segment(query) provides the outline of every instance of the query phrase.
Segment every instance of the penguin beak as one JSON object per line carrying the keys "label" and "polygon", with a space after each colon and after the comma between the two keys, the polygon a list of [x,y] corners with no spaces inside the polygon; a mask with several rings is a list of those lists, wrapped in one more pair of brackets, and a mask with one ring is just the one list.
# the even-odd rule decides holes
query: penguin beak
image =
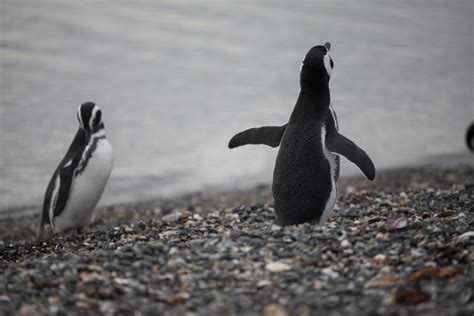
{"label": "penguin beak", "polygon": [[331,47],[331,44],[328,42],[327,41],[324,45],[327,50],[327,52],[329,52]]}

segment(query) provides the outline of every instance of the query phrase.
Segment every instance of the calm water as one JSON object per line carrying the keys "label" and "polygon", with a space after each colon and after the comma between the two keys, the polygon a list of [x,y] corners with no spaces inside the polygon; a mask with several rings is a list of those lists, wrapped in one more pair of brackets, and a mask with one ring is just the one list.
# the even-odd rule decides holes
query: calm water
{"label": "calm water", "polygon": [[[102,107],[108,136],[115,150],[115,167],[101,203],[134,200],[210,188],[230,188],[270,181],[277,150],[266,147],[249,147],[231,151],[227,149],[227,141],[236,132],[251,126],[284,123],[288,118],[298,94],[298,78],[300,62],[311,46],[330,40],[335,67],[331,81],[332,101],[340,120],[341,131],[367,150],[379,169],[414,163],[438,155],[466,153],[463,139],[466,126],[474,117],[473,2],[448,0],[392,1],[250,1],[237,3],[228,1],[116,1],[110,2],[74,1],[0,0],[0,81],[0,210],[22,206],[39,208],[49,178],[68,146],[77,128],[75,112],[80,102],[92,100]],[[345,164],[343,174],[358,172],[353,166]]]}

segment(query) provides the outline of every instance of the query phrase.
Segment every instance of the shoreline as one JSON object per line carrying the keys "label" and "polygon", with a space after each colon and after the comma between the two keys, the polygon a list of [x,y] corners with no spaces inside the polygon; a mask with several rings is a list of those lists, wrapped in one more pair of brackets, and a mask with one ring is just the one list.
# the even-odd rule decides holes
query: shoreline
{"label": "shoreline", "polygon": [[[406,170],[419,170],[417,169],[427,170],[450,169],[455,168],[474,167],[474,156],[470,153],[461,152],[457,153],[441,154],[420,158],[410,163],[403,163],[397,166],[379,169],[375,181],[377,181],[378,174],[382,175],[403,172]],[[179,197],[208,192],[215,193],[237,191],[247,191],[259,186],[271,186],[271,180],[267,183],[260,181],[240,181],[231,185],[224,185],[222,190],[219,185],[207,186],[201,190],[192,190],[169,194],[159,195],[143,199],[135,198],[126,198],[113,202],[108,202],[101,205],[101,200],[96,208],[109,208],[118,205],[130,205],[141,204],[154,201],[159,201],[173,199],[179,199]],[[20,205],[7,207],[0,209],[0,220],[28,217],[41,213],[41,205]],[[339,185],[352,181],[351,179],[365,179],[357,170],[353,170],[347,175],[340,176]],[[363,180],[359,182],[363,185]]]}
{"label": "shoreline", "polygon": [[[223,192],[249,190],[262,185],[271,185],[271,179],[268,181],[260,181],[253,177],[248,179],[235,181],[231,184],[215,185],[205,185],[203,189],[193,189],[177,191],[173,193],[160,194],[158,193],[154,196],[143,198],[134,197],[130,194],[122,194],[125,192],[115,192],[117,196],[125,195],[119,198],[114,201],[110,201],[110,196],[107,202],[99,202],[98,208],[107,208],[116,205],[129,205],[138,204],[147,201],[154,201],[170,199],[176,199],[182,196],[204,192]],[[384,174],[407,170],[428,169],[446,169],[469,166],[474,167],[474,154],[464,151],[463,152],[447,153],[421,157],[409,162],[401,162],[396,166],[388,167],[377,170],[377,174]],[[32,216],[41,211],[41,205],[27,204],[23,205],[7,206],[0,209],[0,220],[11,218],[20,218],[26,216]],[[356,178],[363,178],[357,168],[346,169],[347,174],[341,176],[340,180]],[[343,164],[351,165],[347,161]],[[127,190],[134,190],[131,187]],[[137,187],[138,192],[141,189]]]}
{"label": "shoreline", "polygon": [[100,313],[109,314],[130,312],[203,315],[228,313],[238,315],[274,315],[311,314],[315,311],[329,315],[471,315],[474,311],[474,294],[471,289],[474,281],[474,165],[455,168],[413,168],[380,172],[373,183],[359,177],[341,179],[338,203],[342,208],[323,225],[297,225],[283,228],[273,225],[273,207],[269,186],[259,186],[253,189],[218,192],[199,192],[171,198],[99,208],[94,222],[86,233],[54,237],[42,242],[32,241],[39,215],[0,221],[0,314]]}
{"label": "shoreline", "polygon": [[[257,183],[253,186],[227,190],[211,189],[143,200],[120,203],[114,203],[95,208],[94,217],[90,227],[96,227],[104,225],[126,223],[130,221],[144,220],[162,217],[177,209],[190,207],[194,208],[196,204],[201,204],[200,208],[212,208],[237,207],[241,204],[252,204],[272,202],[271,183]],[[424,166],[395,167],[379,171],[373,182],[360,175],[341,177],[338,182],[338,204],[347,193],[351,193],[357,190],[396,190],[410,185],[421,186],[429,186],[427,179],[435,180],[433,185],[444,183],[455,184],[455,178],[449,175],[464,169],[467,173],[474,169],[474,163],[468,164],[464,163],[451,168],[449,164],[438,165],[433,163]],[[27,239],[29,233],[33,236],[41,214],[37,209],[27,209],[14,214],[8,213],[0,215],[0,243],[5,235],[6,228],[22,220],[27,221],[20,224],[23,237]],[[111,213],[116,213],[117,221],[106,219]],[[21,210],[22,207],[15,208],[11,212]],[[470,181],[474,184],[474,174]]]}

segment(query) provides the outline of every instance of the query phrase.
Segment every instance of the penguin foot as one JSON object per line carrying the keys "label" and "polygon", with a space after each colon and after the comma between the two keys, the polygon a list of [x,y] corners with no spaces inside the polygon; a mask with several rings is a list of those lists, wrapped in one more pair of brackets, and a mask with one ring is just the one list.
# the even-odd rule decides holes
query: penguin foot
{"label": "penguin foot", "polygon": [[37,230],[36,235],[36,241],[39,242],[52,238],[54,234],[50,226],[48,225],[40,225]]}
{"label": "penguin foot", "polygon": [[82,227],[77,228],[77,234],[86,234],[90,232],[90,228],[86,226]]}

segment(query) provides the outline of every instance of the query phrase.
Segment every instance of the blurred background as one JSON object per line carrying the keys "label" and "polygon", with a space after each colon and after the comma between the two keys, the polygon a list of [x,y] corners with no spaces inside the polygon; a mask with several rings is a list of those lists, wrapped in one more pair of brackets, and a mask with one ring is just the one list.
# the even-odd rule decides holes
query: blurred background
{"label": "blurred background", "polygon": [[[464,142],[465,129],[474,118],[473,0],[325,1],[111,1],[68,1],[0,0],[0,211],[33,209],[39,211],[48,181],[72,140],[77,128],[76,109],[84,101],[94,101],[102,108],[106,131],[115,153],[115,165],[101,204],[147,199],[198,190],[244,188],[271,181],[277,149],[263,146],[250,146],[229,150],[226,145],[233,134],[249,127],[284,124],[288,120],[299,91],[299,66],[310,47],[330,41],[332,45],[331,55],[335,64],[330,86],[333,105],[338,115],[341,131],[369,153],[378,170],[435,163],[446,164],[472,160]],[[360,174],[356,167],[344,162],[342,175]]]}

